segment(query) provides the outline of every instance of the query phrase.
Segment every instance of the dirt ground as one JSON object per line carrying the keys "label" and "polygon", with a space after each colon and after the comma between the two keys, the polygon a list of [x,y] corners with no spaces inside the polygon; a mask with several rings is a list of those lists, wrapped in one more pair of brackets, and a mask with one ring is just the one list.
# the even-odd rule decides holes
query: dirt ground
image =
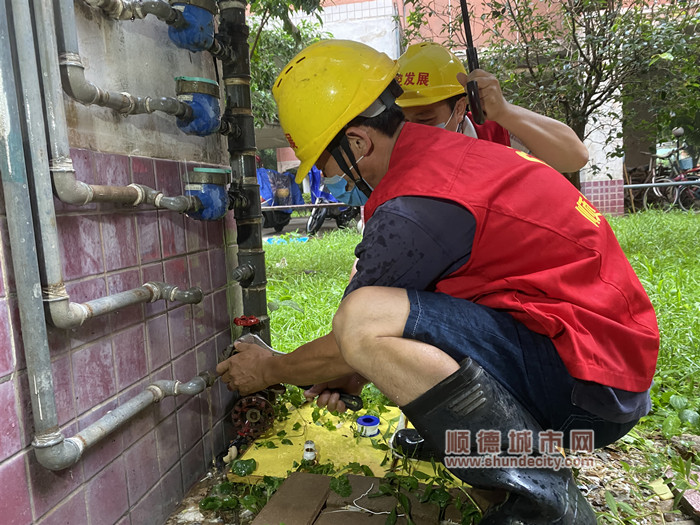
{"label": "dirt ground", "polygon": [[[580,488],[597,512],[611,514],[611,509],[606,498],[606,492],[610,493],[618,505],[628,504],[638,515],[616,522],[638,525],[691,525],[700,523],[700,515],[696,515],[691,508],[681,502],[677,505],[674,500],[673,483],[667,479],[660,482],[648,478],[648,470],[643,468],[649,462],[648,455],[633,446],[619,442],[589,455],[596,460],[584,466],[577,473],[577,480]],[[196,524],[242,525],[252,522],[254,514],[245,510],[224,514],[211,511],[200,511],[199,504],[208,494],[212,486],[227,480],[223,472],[213,468],[202,481],[193,487],[167,521],[165,525],[192,525]],[[692,454],[700,454],[700,436],[687,435],[667,441],[660,435],[648,436],[647,446],[652,444],[661,453],[670,446],[682,457],[688,457]],[[599,517],[599,523],[616,523],[610,518]]]}

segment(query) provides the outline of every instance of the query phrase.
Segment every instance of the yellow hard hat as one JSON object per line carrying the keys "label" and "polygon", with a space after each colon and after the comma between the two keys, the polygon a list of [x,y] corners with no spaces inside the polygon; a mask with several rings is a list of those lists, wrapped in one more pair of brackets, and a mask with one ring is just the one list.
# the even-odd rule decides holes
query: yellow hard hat
{"label": "yellow hard hat", "polygon": [[411,45],[399,59],[399,74],[397,79],[404,91],[403,95],[395,101],[401,107],[425,106],[465,93],[464,88],[457,80],[457,74],[461,72],[467,74],[461,60],[440,44],[429,42],[424,42]]}
{"label": "yellow hard hat", "polygon": [[279,120],[288,141],[300,163],[295,180],[300,183],[335,136],[356,116],[376,116],[375,107],[380,112],[387,106],[375,103],[395,77],[399,67],[397,62],[386,55],[364,44],[346,40],[322,40],[307,47],[286,65],[274,83],[272,92],[278,106]]}

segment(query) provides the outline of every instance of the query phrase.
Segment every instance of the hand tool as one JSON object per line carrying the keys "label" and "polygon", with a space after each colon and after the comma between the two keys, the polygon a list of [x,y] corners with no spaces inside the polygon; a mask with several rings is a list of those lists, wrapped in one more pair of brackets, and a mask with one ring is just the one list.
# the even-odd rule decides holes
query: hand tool
{"label": "hand tool", "polygon": [[[357,411],[363,408],[363,402],[360,396],[350,394],[331,389],[331,391],[335,392],[337,391],[340,395],[340,399],[345,405],[349,409],[353,411]],[[268,345],[258,336],[255,334],[249,333],[240,337],[238,340],[250,344],[255,344],[270,351],[275,354],[287,355],[283,352],[277,351]],[[296,385],[305,390],[308,390],[312,385],[306,386]]]}
{"label": "hand tool", "polygon": [[[476,49],[474,46],[473,41],[470,24],[469,14],[466,0],[460,0],[462,14],[465,31],[467,47],[466,51],[468,68],[469,72],[479,69],[479,64]],[[471,81],[467,83],[466,89],[468,96],[470,109],[475,123],[480,125],[484,123],[485,119],[479,96],[477,81]]]}

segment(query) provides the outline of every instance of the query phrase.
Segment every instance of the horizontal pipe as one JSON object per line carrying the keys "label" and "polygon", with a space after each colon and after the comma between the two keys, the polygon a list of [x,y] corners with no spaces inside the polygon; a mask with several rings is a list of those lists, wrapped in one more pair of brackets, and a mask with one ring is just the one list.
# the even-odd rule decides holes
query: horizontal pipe
{"label": "horizontal pipe", "polygon": [[150,281],[146,283],[141,287],[82,303],[71,302],[69,297],[65,292],[65,287],[58,287],[54,290],[44,290],[51,323],[58,328],[69,329],[81,326],[86,320],[113,312],[132,305],[161,300],[194,304],[202,301],[203,293],[200,288],[194,287],[184,290],[167,283]]}
{"label": "horizontal pipe", "polygon": [[179,29],[187,26],[187,22],[181,12],[171,7],[168,2],[160,0],[84,0],[85,3],[92,7],[101,9],[105,15],[111,18],[119,20],[127,20],[142,19],[151,14],[170,25]]}
{"label": "horizontal pipe", "polygon": [[316,204],[292,205],[284,206],[286,205],[264,206],[261,207],[261,211],[264,212],[268,210],[300,209],[319,208],[329,208],[348,207],[352,207],[347,204],[343,203],[320,203]]}
{"label": "horizontal pipe", "polygon": [[688,180],[667,182],[649,183],[633,184],[623,185],[624,189],[646,188],[657,187],[682,186],[690,185],[700,186],[700,179],[698,180]]}
{"label": "horizontal pipe", "polygon": [[60,432],[55,431],[36,436],[32,443],[37,459],[42,466],[55,471],[67,468],[79,461],[84,451],[97,443],[150,406],[159,402],[167,396],[175,396],[181,394],[193,396],[199,394],[215,383],[217,376],[208,372],[204,372],[185,383],[175,380],[162,380],[156,381],[150,385],[142,392],[125,403],[110,411],[101,418],[71,437],[65,439]]}
{"label": "horizontal pipe", "polygon": [[62,82],[64,90],[70,97],[86,105],[96,105],[109,108],[127,115],[150,113],[158,111],[175,116],[187,122],[193,119],[193,110],[189,105],[173,97],[162,97],[158,98],[146,97],[138,97],[126,92],[112,92],[102,89],[86,79],[83,65],[79,55],[75,53],[61,53],[60,58],[60,65]]}

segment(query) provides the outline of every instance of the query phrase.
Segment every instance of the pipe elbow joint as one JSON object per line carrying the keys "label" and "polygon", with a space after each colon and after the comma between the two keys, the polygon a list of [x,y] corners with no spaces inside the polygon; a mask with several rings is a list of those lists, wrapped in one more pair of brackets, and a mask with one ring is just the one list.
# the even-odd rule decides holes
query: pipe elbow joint
{"label": "pipe elbow joint", "polygon": [[57,433],[58,438],[47,442],[43,438],[36,437],[32,444],[36,455],[37,461],[46,468],[53,471],[57,471],[65,469],[77,463],[81,457],[85,447],[83,443],[79,439],[73,438],[64,439],[60,433]]}
{"label": "pipe elbow joint", "polygon": [[75,179],[75,172],[69,175],[65,174],[54,174],[54,184],[56,196],[64,203],[78,206],[82,206],[92,202],[94,196],[94,192],[91,186],[84,182]]}
{"label": "pipe elbow joint", "polygon": [[91,316],[89,311],[83,304],[71,302],[69,296],[58,300],[49,302],[49,308],[50,320],[53,326],[62,329],[72,329],[80,326]]}

